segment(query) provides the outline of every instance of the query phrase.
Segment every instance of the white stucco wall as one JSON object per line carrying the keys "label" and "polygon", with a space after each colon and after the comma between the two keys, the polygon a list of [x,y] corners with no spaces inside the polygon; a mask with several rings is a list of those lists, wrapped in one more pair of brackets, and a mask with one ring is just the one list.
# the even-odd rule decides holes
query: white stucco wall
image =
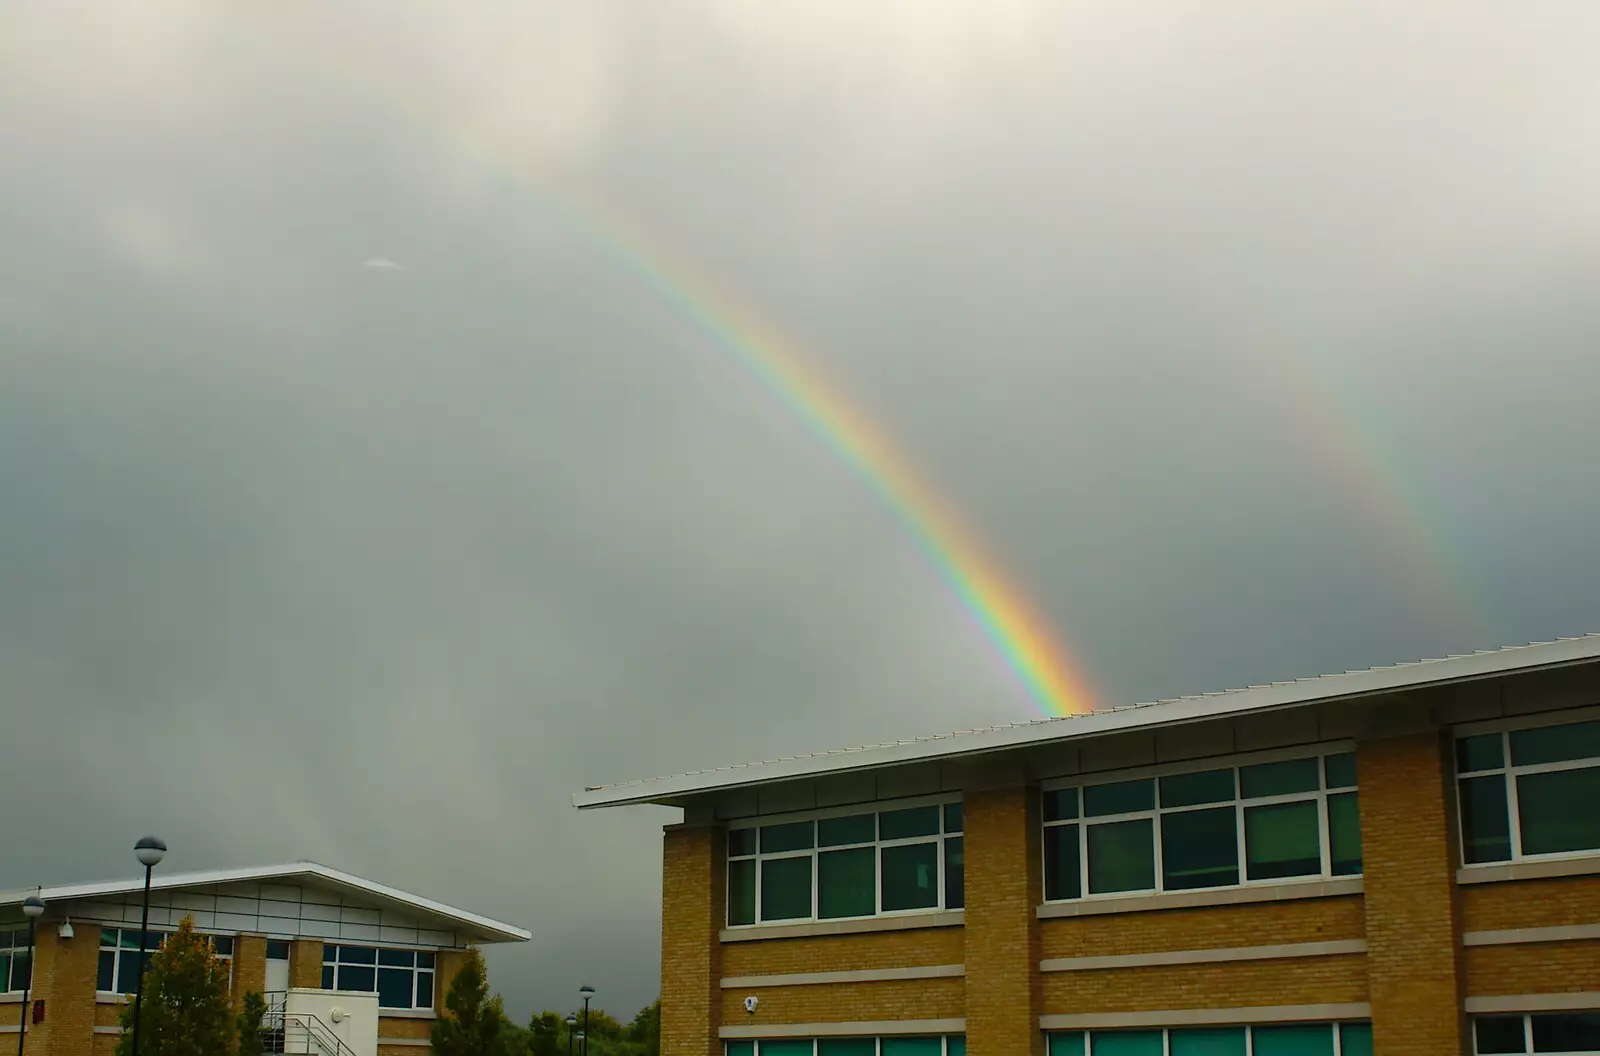
{"label": "white stucco wall", "polygon": [[[291,1020],[296,1016],[314,1015],[323,1026],[356,1056],[376,1056],[378,1032],[378,1000],[376,994],[314,989],[291,989],[287,994],[286,1013]],[[286,1029],[286,1047],[291,1053],[320,1052],[316,1046],[308,1047],[292,1023]]]}

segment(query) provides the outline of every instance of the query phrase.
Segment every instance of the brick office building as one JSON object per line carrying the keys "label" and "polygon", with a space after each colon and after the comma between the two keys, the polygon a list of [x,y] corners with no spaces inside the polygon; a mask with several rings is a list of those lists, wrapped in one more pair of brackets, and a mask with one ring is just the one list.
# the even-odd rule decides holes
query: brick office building
{"label": "brick office building", "polygon": [[682,807],[685,818],[664,833],[662,1051],[669,1056],[1087,1056],[1439,1056],[1450,1053],[1600,1052],[1600,637],[1589,637],[875,747],[584,790],[574,798],[580,809],[648,802]]}
{"label": "brick office building", "polygon": [[[525,930],[309,862],[281,866],[180,874],[154,872],[147,946],[152,950],[187,915],[228,963],[235,1002],[248,991],[262,991],[281,1010],[290,991],[320,990],[376,997],[376,1056],[419,1056],[467,945],[528,940]],[[119,1017],[136,981],[143,877],[131,880],[47,887],[0,894],[0,1046],[15,1045],[24,986],[32,979],[24,1056],[111,1056],[120,1037]],[[35,893],[45,901],[30,964],[21,901]],[[317,1051],[315,1040],[305,1037],[292,1051]],[[374,1056],[370,1045],[356,1045],[357,1056]]]}

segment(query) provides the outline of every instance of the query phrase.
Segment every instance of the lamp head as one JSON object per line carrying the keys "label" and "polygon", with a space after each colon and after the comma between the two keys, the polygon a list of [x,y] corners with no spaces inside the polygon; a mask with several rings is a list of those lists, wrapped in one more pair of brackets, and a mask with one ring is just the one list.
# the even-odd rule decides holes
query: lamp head
{"label": "lamp head", "polygon": [[579,990],[579,995],[586,1000],[592,998],[596,993],[596,989],[588,985],[582,985]]}
{"label": "lamp head", "polygon": [[153,867],[163,859],[167,850],[167,846],[160,838],[148,835],[138,840],[135,846],[136,856],[139,862],[147,867]]}
{"label": "lamp head", "polygon": [[36,895],[26,897],[22,904],[22,912],[31,920],[36,920],[43,914],[45,909],[44,902]]}

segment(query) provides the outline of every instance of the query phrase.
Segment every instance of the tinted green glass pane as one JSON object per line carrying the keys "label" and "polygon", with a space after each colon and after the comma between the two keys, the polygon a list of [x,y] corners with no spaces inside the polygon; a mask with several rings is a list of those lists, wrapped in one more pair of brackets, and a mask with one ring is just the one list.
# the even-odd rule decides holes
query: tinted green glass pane
{"label": "tinted green glass pane", "polygon": [[822,918],[869,916],[876,912],[875,896],[876,890],[876,851],[872,846],[854,849],[819,853],[818,859],[818,916]]}
{"label": "tinted green glass pane", "polygon": [[1530,1024],[1534,1053],[1572,1053],[1600,1051],[1600,1013],[1594,1012],[1537,1014],[1530,1017]]}
{"label": "tinted green glass pane", "polygon": [[805,918],[812,916],[811,869],[811,857],[768,859],[761,862],[760,920],[765,921]]}
{"label": "tinted green glass pane", "polygon": [[1481,1017],[1474,1021],[1476,1052],[1482,1056],[1497,1056],[1501,1054],[1523,1054],[1528,1051],[1523,1015],[1507,1016]]}
{"label": "tinted green glass pane", "polygon": [[1312,1025],[1290,1025],[1252,1028],[1252,1043],[1254,1056],[1334,1056],[1334,1034],[1330,1024]]}
{"label": "tinted green glass pane", "polygon": [[753,828],[728,829],[727,838],[727,852],[730,857],[750,856],[756,854],[756,844],[757,830]]}
{"label": "tinted green glass pane", "polygon": [[1356,875],[1362,872],[1361,833],[1359,811],[1358,792],[1350,792],[1329,795],[1327,801],[1331,860],[1331,871],[1333,875]]}
{"label": "tinted green glass pane", "polygon": [[1079,827],[1074,824],[1048,827],[1044,831],[1045,879],[1045,896],[1047,900],[1075,899],[1081,897],[1081,879]]}
{"label": "tinted green glass pane", "polygon": [[1048,1056],[1085,1056],[1085,1038],[1083,1032],[1067,1032],[1048,1034]]}
{"label": "tinted green glass pane", "polygon": [[814,845],[814,831],[812,821],[760,827],[760,849],[763,854],[809,849]]}
{"label": "tinted green glass pane", "polygon": [[945,867],[945,909],[964,908],[964,837],[946,837],[944,843]]}
{"label": "tinted green glass pane", "polygon": [[1523,766],[1600,757],[1600,721],[1594,721],[1517,731],[1509,733],[1512,765]]}
{"label": "tinted green glass pane", "polygon": [[869,813],[850,817],[821,819],[817,823],[817,842],[819,847],[824,847],[874,842],[876,832],[876,815]]}
{"label": "tinted green glass pane", "polygon": [[1503,736],[1497,733],[1459,738],[1456,743],[1456,758],[1458,774],[1499,768],[1504,765],[1503,744]]}
{"label": "tinted green glass pane", "polygon": [[830,1038],[826,1039],[818,1039],[817,1056],[877,1056],[877,1043],[875,1038]]}
{"label": "tinted green glass pane", "polygon": [[1510,860],[1511,852],[1506,783],[1505,776],[1497,775],[1464,779],[1459,782],[1459,803],[1464,841],[1463,855],[1467,864]]}
{"label": "tinted green glass pane", "polygon": [[1373,1056],[1374,1052],[1372,1036],[1372,1028],[1370,1023],[1346,1023],[1339,1026],[1341,1056]]}
{"label": "tinted green glass pane", "polygon": [[13,991],[21,991],[28,988],[31,984],[31,955],[24,951],[19,951],[10,956],[9,979],[9,988]]}
{"label": "tinted green glass pane", "polygon": [[1125,1031],[1094,1031],[1090,1033],[1090,1056],[1163,1056],[1163,1032],[1159,1030],[1129,1030]]}
{"label": "tinted green glass pane", "polygon": [[1078,788],[1070,788],[1048,791],[1043,794],[1044,821],[1074,820],[1079,816],[1078,805]]}
{"label": "tinted green glass pane", "polygon": [[1516,778],[1522,854],[1527,855],[1567,852],[1600,848],[1600,767],[1520,775]]}
{"label": "tinted green glass pane", "polygon": [[882,1056],[941,1056],[943,1049],[943,1037],[920,1037],[912,1038],[886,1037],[881,1040]]}
{"label": "tinted green glass pane", "polygon": [[966,1043],[964,1035],[952,1035],[946,1037],[946,1052],[947,1056],[966,1056]]}
{"label": "tinted green glass pane", "polygon": [[1313,801],[1246,808],[1245,813],[1247,876],[1252,880],[1317,874],[1321,872],[1320,830],[1317,804]]}
{"label": "tinted green glass pane", "polygon": [[752,859],[728,862],[728,925],[733,926],[753,924],[755,920],[756,896],[756,861]]}
{"label": "tinted green glass pane", "polygon": [[1154,782],[1149,778],[1087,787],[1083,788],[1083,810],[1086,817],[1104,816],[1154,809]]}
{"label": "tinted green glass pane", "polygon": [[725,1043],[725,1056],[755,1056],[755,1043],[751,1041],[730,1041]]}
{"label": "tinted green glass pane", "polygon": [[882,888],[882,910],[891,911],[937,907],[938,903],[938,843],[926,843],[881,848]]}
{"label": "tinted green glass pane", "polygon": [[1258,798],[1318,790],[1320,786],[1319,759],[1308,758],[1241,767],[1239,772],[1241,796],[1245,798]]}
{"label": "tinted green glass pane", "polygon": [[1326,787],[1330,789],[1356,787],[1356,763],[1354,753],[1343,753],[1324,757],[1324,772]]}
{"label": "tinted green glass pane", "polygon": [[1151,819],[1137,819],[1128,821],[1089,826],[1087,833],[1089,891],[1093,894],[1154,889],[1154,844]]}
{"label": "tinted green glass pane", "polygon": [[963,803],[957,802],[944,805],[944,833],[961,833],[963,829]]}
{"label": "tinted green glass pane", "polygon": [[1179,807],[1234,800],[1235,796],[1234,772],[1231,768],[1161,778],[1159,782],[1161,807]]}
{"label": "tinted green glass pane", "polygon": [[1161,818],[1163,885],[1167,891],[1237,884],[1239,880],[1238,861],[1238,840],[1235,807],[1224,807],[1163,814]]}
{"label": "tinted green glass pane", "polygon": [[784,1039],[786,1040],[765,1040],[760,1042],[759,1051],[759,1056],[813,1056],[813,1043],[810,1039],[800,1040]]}
{"label": "tinted green glass pane", "polygon": [[937,805],[881,813],[879,817],[880,837],[884,841],[939,834],[940,829],[940,809]]}
{"label": "tinted green glass pane", "polygon": [[1247,1056],[1246,1029],[1241,1027],[1174,1029],[1169,1032],[1169,1056]]}

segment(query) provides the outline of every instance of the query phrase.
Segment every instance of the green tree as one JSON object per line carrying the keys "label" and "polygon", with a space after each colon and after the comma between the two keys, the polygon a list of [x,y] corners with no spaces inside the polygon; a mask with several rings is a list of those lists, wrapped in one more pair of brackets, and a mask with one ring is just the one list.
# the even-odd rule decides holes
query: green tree
{"label": "green tree", "polygon": [[639,1011],[628,1029],[628,1039],[638,1045],[641,1056],[659,1056],[660,1048],[660,998]]}
{"label": "green tree", "polygon": [[248,991],[244,996],[238,1018],[238,1035],[237,1056],[263,1056],[263,1043],[261,1029],[267,1006],[266,1002],[262,994],[256,991]]}
{"label": "green tree", "polygon": [[476,948],[469,948],[464,963],[451,982],[445,998],[445,1013],[434,1022],[431,1033],[431,1045],[436,1056],[510,1056],[511,1034],[505,1029],[508,1023],[504,1014],[502,997],[490,994],[485,965],[481,954]]}
{"label": "green tree", "polygon": [[[185,917],[176,930],[148,960],[140,1006],[140,1056],[220,1056],[233,1053],[238,1037],[238,1019],[229,999],[228,968],[216,955],[207,939],[195,932],[192,918]],[[117,1056],[131,1056],[135,1006],[131,1001],[121,1011],[123,1034],[117,1046]]]}
{"label": "green tree", "polygon": [[564,1056],[564,1018],[561,1014],[547,1010],[533,1015],[529,1024],[529,1043],[528,1050],[531,1056]]}

